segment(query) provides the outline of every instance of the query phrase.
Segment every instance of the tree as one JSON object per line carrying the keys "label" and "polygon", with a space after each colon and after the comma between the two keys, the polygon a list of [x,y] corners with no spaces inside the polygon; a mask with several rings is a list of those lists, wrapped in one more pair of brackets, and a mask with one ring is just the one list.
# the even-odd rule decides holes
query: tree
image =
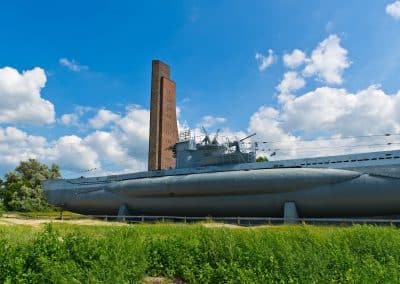
{"label": "tree", "polygon": [[268,158],[264,156],[260,156],[256,158],[256,162],[264,162],[268,161]]}
{"label": "tree", "polygon": [[4,204],[3,196],[4,190],[4,183],[2,179],[0,177],[0,211],[3,211],[5,209]]}
{"label": "tree", "polygon": [[31,211],[45,211],[51,209],[44,196],[41,184],[42,180],[60,178],[61,176],[59,166],[54,164],[50,168],[46,165],[41,163],[34,159],[28,159],[30,160],[20,162],[20,165],[13,171],[7,173],[5,177],[5,185],[3,191],[3,201],[5,209],[12,211],[22,211],[26,212]]}

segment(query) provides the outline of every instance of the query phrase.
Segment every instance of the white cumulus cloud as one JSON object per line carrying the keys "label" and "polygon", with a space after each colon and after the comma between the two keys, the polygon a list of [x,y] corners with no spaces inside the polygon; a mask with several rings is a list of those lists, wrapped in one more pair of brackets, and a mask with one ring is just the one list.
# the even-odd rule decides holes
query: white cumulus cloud
{"label": "white cumulus cloud", "polygon": [[342,74],[345,69],[349,67],[351,63],[347,57],[348,51],[340,45],[340,38],[336,35],[331,35],[321,42],[316,49],[314,49],[305,67],[303,72],[305,76],[316,76],[321,80],[329,84],[341,84],[343,81]]}
{"label": "white cumulus cloud", "polygon": [[[392,136],[385,136],[384,133],[400,133],[400,91],[395,94],[388,94],[379,85],[373,85],[356,92],[351,92],[346,89],[328,86],[334,84],[341,84],[343,80],[343,72],[351,63],[347,56],[347,50],[340,45],[340,38],[336,35],[331,35],[325,39],[314,49],[309,58],[300,50],[284,56],[284,63],[286,67],[293,68],[306,64],[301,73],[293,71],[286,72],[283,79],[276,87],[279,93],[277,97],[280,104],[276,107],[262,106],[250,118],[248,132],[257,132],[256,140],[275,142],[261,144],[268,153],[279,153],[271,159],[284,159],[298,157],[329,155],[388,149],[398,148]],[[322,83],[328,84],[302,94],[298,94],[298,90],[305,86],[304,76],[315,77]],[[384,135],[369,137],[376,134]]]}
{"label": "white cumulus cloud", "polygon": [[53,123],[55,120],[55,113],[54,106],[50,101],[46,100],[41,97],[41,90],[45,86],[47,78],[44,70],[38,67],[19,73],[16,69],[9,67],[0,68],[0,123],[20,123],[43,124]]}
{"label": "white cumulus cloud", "polygon": [[[116,118],[112,123],[113,127],[108,131],[95,130],[82,137],[75,135],[66,135],[50,141],[46,138],[42,136],[29,135],[28,133],[20,129],[13,127],[0,128],[0,171],[4,172],[13,169],[20,161],[35,158],[46,163],[58,163],[64,173],[69,173],[69,177],[84,175],[100,175],[121,172],[132,172],[140,170],[145,170],[147,163],[147,156],[149,128],[149,111],[138,106],[129,106],[121,116],[105,109],[103,110],[109,112],[110,116]],[[68,122],[66,118],[64,117],[64,122]]]}
{"label": "white cumulus cloud", "polygon": [[269,49],[268,51],[268,55],[264,55],[260,53],[256,53],[255,58],[258,61],[259,65],[259,69],[260,71],[264,71],[271,65],[276,61],[276,57],[274,54],[273,50]]}
{"label": "white cumulus cloud", "polygon": [[85,170],[92,169],[100,167],[99,157],[97,152],[94,149],[87,145],[83,139],[75,135],[68,136],[64,136],[60,138],[55,142],[53,147],[49,146],[55,151],[54,161],[58,162],[61,166],[67,169]]}
{"label": "white cumulus cloud", "polygon": [[79,128],[81,130],[88,127],[87,126],[83,121],[82,123],[82,116],[91,111],[94,111],[95,109],[91,107],[79,105],[75,107],[73,112],[64,114],[56,121],[61,124],[67,126],[71,126]]}
{"label": "white cumulus cloud", "polygon": [[280,102],[286,101],[288,99],[292,97],[293,93],[294,92],[304,87],[305,85],[305,81],[298,73],[293,71],[289,71],[284,74],[284,78],[283,79],[277,87],[277,89],[279,92],[278,98]]}
{"label": "white cumulus cloud", "polygon": [[47,154],[42,150],[46,148],[47,141],[44,137],[28,135],[27,133],[21,130],[14,127],[10,127],[2,128],[0,126],[0,168],[6,170],[11,170],[11,168],[7,168],[7,166],[14,166],[18,164],[20,160],[25,160],[29,158],[36,158],[42,155],[40,153]]}
{"label": "white cumulus cloud", "polygon": [[400,94],[392,95],[387,94],[377,86],[373,85],[365,89],[355,93],[351,93],[344,89],[325,87],[318,88],[301,96],[294,98],[286,104],[282,111],[281,115],[284,122],[284,126],[289,132],[298,129],[310,132],[316,132],[321,130],[328,131],[335,134],[352,135],[364,135],[400,131]]}
{"label": "white cumulus cloud", "polygon": [[60,119],[60,123],[67,126],[78,126],[79,124],[79,116],[75,113],[70,113],[68,114],[63,114]]}
{"label": "white cumulus cloud", "polygon": [[202,127],[202,126],[206,128],[216,126],[214,125],[222,124],[226,122],[226,118],[220,117],[216,117],[211,115],[207,115],[206,117],[205,115],[197,125],[198,128]]}
{"label": "white cumulus cloud", "polygon": [[90,145],[92,149],[95,149],[99,156],[104,159],[111,162],[119,162],[126,159],[127,155],[126,150],[120,144],[116,136],[109,132],[97,130],[86,137],[85,138],[85,142]]}
{"label": "white cumulus cloud", "polygon": [[386,13],[396,19],[400,19],[400,0],[396,0],[396,1],[392,3],[387,5],[386,8]]}
{"label": "white cumulus cloud", "polygon": [[257,133],[257,140],[270,141],[283,141],[287,140],[291,141],[295,138],[284,131],[280,124],[280,118],[281,114],[278,110],[272,107],[265,106],[261,106],[250,118],[248,131]]}
{"label": "white cumulus cloud", "polygon": [[[378,150],[388,149],[396,145],[386,145],[386,142],[393,142],[392,139],[388,141],[381,138],[356,138],[360,136],[400,132],[400,91],[396,94],[387,94],[378,86],[373,85],[353,94],[342,88],[321,87],[299,96],[290,98],[285,101],[277,108],[262,106],[250,119],[248,132],[257,132],[257,140],[277,142],[268,146],[280,154],[276,157],[280,159],[298,157],[328,155],[343,153],[377,150],[368,146],[362,147],[352,147],[356,145],[379,145]],[[304,135],[317,138],[322,135],[322,137],[335,138],[331,140],[318,139],[311,141],[305,141]],[[357,136],[354,139],[339,140],[339,137]],[[290,133],[304,133],[297,136]]]}
{"label": "white cumulus cloud", "polygon": [[89,125],[94,128],[96,129],[100,129],[110,124],[110,123],[118,121],[121,118],[120,115],[114,113],[106,109],[101,109],[97,112],[96,116],[89,120]]}
{"label": "white cumulus cloud", "polygon": [[283,57],[283,61],[285,66],[291,68],[295,68],[305,63],[307,58],[306,59],[306,54],[302,51],[298,49],[294,49],[291,54],[285,54]]}

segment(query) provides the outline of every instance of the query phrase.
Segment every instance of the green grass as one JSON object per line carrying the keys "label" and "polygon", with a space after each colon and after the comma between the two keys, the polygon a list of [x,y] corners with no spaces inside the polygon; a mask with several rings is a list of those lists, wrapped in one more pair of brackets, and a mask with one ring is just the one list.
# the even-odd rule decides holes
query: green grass
{"label": "green grass", "polygon": [[207,228],[202,225],[166,224],[144,225],[134,225],[122,227],[106,226],[84,226],[60,224],[53,224],[41,230],[34,229],[24,226],[0,226],[0,282],[11,283],[87,283],[140,283],[145,276],[164,276],[170,278],[180,278],[190,283],[325,283],[333,282],[368,283],[400,283],[400,231],[394,227],[359,226],[349,227],[277,226],[272,227],[231,229],[227,228]]}

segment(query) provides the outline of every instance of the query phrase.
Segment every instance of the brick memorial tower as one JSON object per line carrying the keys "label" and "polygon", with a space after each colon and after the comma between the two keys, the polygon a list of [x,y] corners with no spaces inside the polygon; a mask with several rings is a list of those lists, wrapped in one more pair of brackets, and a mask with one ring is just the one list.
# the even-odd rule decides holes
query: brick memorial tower
{"label": "brick memorial tower", "polygon": [[176,105],[175,82],[169,79],[170,75],[170,70],[169,66],[159,60],[152,60],[152,67],[151,90],[150,121],[150,128],[148,166],[149,171],[175,168],[175,160],[171,148],[178,140],[178,133],[176,113]]}

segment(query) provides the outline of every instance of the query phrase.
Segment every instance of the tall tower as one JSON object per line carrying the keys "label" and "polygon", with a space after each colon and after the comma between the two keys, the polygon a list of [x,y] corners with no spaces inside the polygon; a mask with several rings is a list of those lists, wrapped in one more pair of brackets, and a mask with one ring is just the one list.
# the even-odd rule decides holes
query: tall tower
{"label": "tall tower", "polygon": [[178,133],[176,113],[176,92],[175,82],[169,79],[170,75],[170,70],[169,66],[159,60],[152,60],[151,92],[150,123],[149,152],[148,163],[148,171],[175,168],[175,159],[171,148],[178,140]]}

